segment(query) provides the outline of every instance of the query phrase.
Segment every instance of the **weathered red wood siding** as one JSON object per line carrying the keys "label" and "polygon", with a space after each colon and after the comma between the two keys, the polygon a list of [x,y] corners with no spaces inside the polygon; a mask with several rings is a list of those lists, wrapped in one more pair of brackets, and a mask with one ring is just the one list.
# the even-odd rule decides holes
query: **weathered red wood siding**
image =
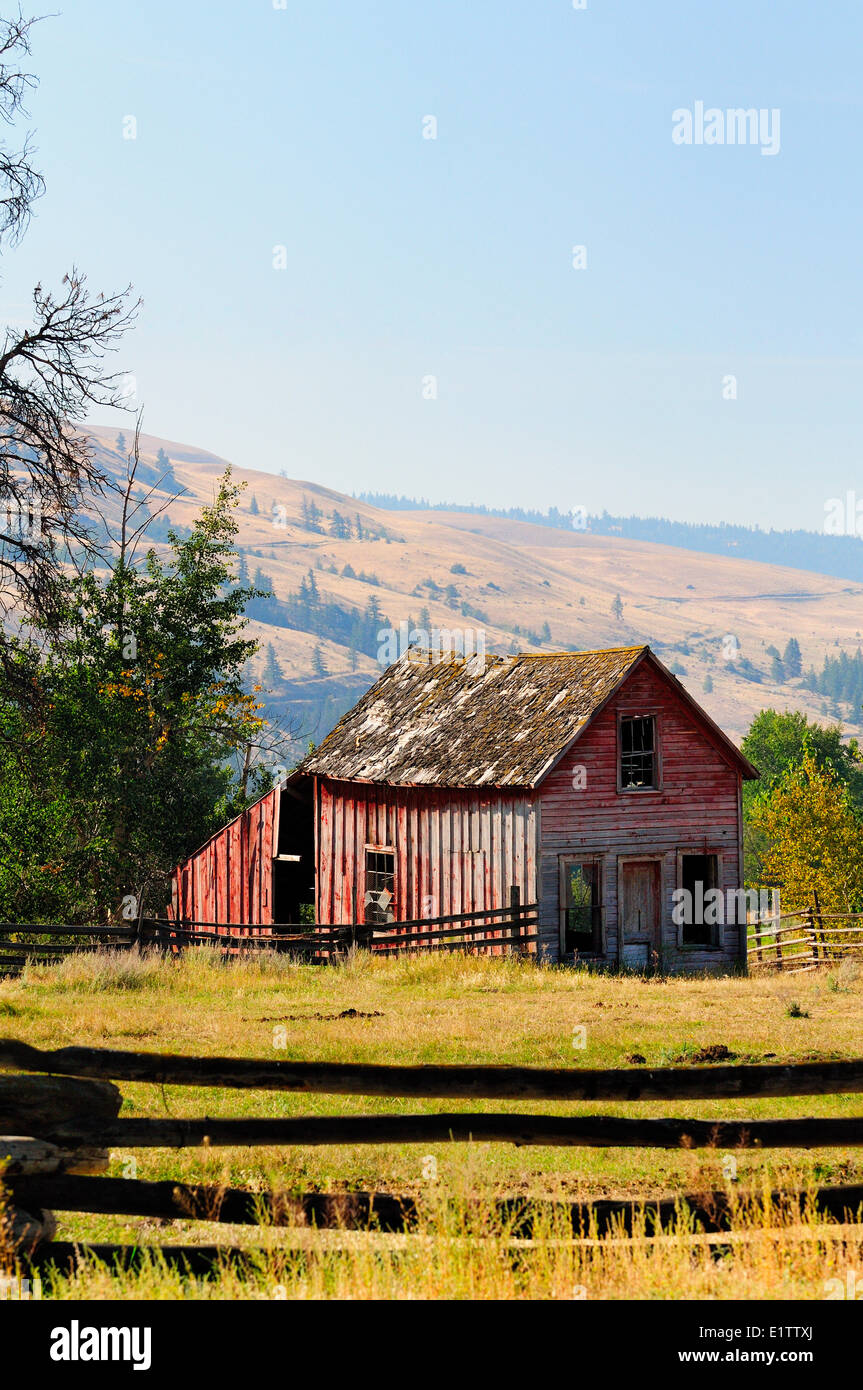
{"label": "weathered red wood siding", "polygon": [[256,926],[270,926],[273,921],[273,859],[276,851],[280,789],[275,788],[215,835],[176,872],[178,917],[190,921],[223,924],[228,922]]}
{"label": "weathered red wood siding", "polygon": [[[678,851],[718,853],[720,889],[742,887],[741,832],[739,801],[740,773],[669,683],[647,664],[640,665],[540,787],[541,825],[541,934],[544,951],[552,960],[558,957],[560,922],[560,856],[594,856],[601,861],[605,960],[618,963],[618,910],[619,856],[660,855],[662,966],[669,970],[726,969],[745,954],[745,941],[737,924],[723,927],[720,946],[678,945],[679,929],[672,920],[672,893],[677,886]],[[662,789],[654,791],[617,792],[617,726],[618,714],[656,714],[662,767]],[[581,765],[586,771],[586,787],[573,789],[574,770]]]}
{"label": "weathered red wood siding", "polygon": [[536,796],[528,791],[462,790],[345,783],[318,778],[316,793],[317,920],[322,924],[364,921],[366,848],[392,849],[395,857],[395,918],[401,921],[509,906],[511,885],[520,888],[522,903],[536,901]]}

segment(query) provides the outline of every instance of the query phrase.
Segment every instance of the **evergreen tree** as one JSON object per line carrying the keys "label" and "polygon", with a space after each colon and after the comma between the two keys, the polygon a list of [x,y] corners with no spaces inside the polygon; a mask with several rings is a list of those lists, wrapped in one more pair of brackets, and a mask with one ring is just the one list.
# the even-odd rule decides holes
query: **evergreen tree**
{"label": "evergreen tree", "polygon": [[319,645],[316,645],[312,654],[312,667],[315,675],[319,677],[324,677],[329,674],[324,662],[323,654]]}
{"label": "evergreen tree", "polygon": [[121,431],[117,436],[115,442],[117,451],[121,454],[125,455],[127,451],[127,443],[125,437]]}
{"label": "evergreen tree", "polygon": [[283,681],[284,677],[272,643],[268,643],[266,651],[266,655],[261,677],[262,682],[265,687],[270,688]]}
{"label": "evergreen tree", "polygon": [[157,452],[156,459],[156,466],[159,471],[163,481],[174,482],[173,464],[163,447],[160,446]]}
{"label": "evergreen tree", "polygon": [[623,606],[620,594],[618,592],[613,601],[611,609],[614,616],[618,621],[622,620],[623,614]]}
{"label": "evergreen tree", "polygon": [[303,528],[309,531],[319,533],[323,531],[320,523],[323,514],[313,501],[310,501],[304,494],[302,499],[301,510],[302,523]]}
{"label": "evergreen tree", "polygon": [[259,514],[259,508],[254,494],[252,494],[250,499],[249,508],[250,514],[256,516]]}
{"label": "evergreen tree", "polygon": [[777,653],[771,658],[771,679],[777,683],[782,683],[785,679],[785,668],[782,660]]}
{"label": "evergreen tree", "polygon": [[795,678],[800,676],[802,669],[802,662],[799,644],[794,637],[789,639],[784,652],[783,661],[789,677]]}
{"label": "evergreen tree", "polygon": [[714,689],[714,685],[712,677],[709,673],[705,676],[703,683],[703,689],[705,693],[712,693]]}

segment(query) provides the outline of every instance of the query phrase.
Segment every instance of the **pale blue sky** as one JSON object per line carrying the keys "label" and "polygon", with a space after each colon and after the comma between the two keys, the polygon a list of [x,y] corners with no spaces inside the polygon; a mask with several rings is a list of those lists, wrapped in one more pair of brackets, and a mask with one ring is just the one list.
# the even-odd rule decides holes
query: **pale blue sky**
{"label": "pale blue sky", "polygon": [[[72,0],[35,30],[33,65],[42,82],[30,105],[48,191],[22,247],[2,260],[4,313],[20,317],[34,281],[55,282],[74,261],[100,289],[132,281],[146,306],[117,363],[135,373],[148,432],[207,448],[243,464],[312,479],[345,491],[375,489],[501,505],[565,506],[821,529],[826,498],[863,488],[860,147],[863,123],[859,78],[863,9],[857,1],[731,0],[719,6],[591,0],[578,12],[569,0],[330,0],[135,0]],[[717,106],[780,109],[781,150],[774,158],[751,146],[675,146],[671,136],[674,109]],[[572,269],[574,244],[587,245],[587,269]],[[424,116],[437,117],[438,139],[422,139]],[[736,375],[738,399],[722,399],[725,375]],[[438,399],[423,400],[422,379],[437,377]],[[287,247],[287,269],[273,269],[273,247]],[[123,117],[137,118],[137,139],[123,139]]]}

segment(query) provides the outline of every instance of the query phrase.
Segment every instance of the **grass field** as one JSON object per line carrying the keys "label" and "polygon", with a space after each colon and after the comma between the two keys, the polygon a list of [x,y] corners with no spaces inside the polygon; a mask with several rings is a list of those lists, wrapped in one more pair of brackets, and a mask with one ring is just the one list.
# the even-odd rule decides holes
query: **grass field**
{"label": "grass field", "polygon": [[[541,1148],[462,1143],[437,1146],[431,1154],[419,1146],[156,1150],[112,1154],[110,1174],[148,1179],[167,1178],[289,1190],[379,1189],[419,1197],[425,1217],[419,1236],[258,1229],[58,1213],[57,1239],[268,1246],[259,1269],[243,1279],[225,1267],[211,1280],[185,1279],[156,1263],[134,1276],[84,1264],[76,1277],[44,1281],[55,1297],[703,1297],[716,1298],[825,1297],[825,1281],[863,1268],[863,1236],[818,1224],[809,1211],[765,1212],[762,1196],[771,1187],[863,1182],[863,1156],[852,1150],[741,1152]],[[361,955],[336,968],[305,966],[275,956],[225,965],[216,954],[199,948],[177,965],[158,957],[78,956],[0,984],[0,1032],[45,1048],[78,1044],[152,1051],[388,1063],[456,1062],[600,1067],[693,1064],[704,1048],[723,1044],[741,1062],[823,1060],[859,1056],[863,1034],[863,978],[850,962],[831,973],[670,980],[596,975],[502,959],[431,956],[380,962]],[[382,1099],[123,1084],[123,1114],[142,1116],[342,1114],[473,1109],[727,1118],[855,1115],[863,1098],[850,1096],[589,1105]],[[736,1230],[717,1255],[708,1245],[674,1240],[574,1244],[552,1228],[513,1255],[507,1232],[488,1214],[468,1218],[458,1201],[517,1193],[532,1197],[659,1196],[729,1187],[742,1194]]]}

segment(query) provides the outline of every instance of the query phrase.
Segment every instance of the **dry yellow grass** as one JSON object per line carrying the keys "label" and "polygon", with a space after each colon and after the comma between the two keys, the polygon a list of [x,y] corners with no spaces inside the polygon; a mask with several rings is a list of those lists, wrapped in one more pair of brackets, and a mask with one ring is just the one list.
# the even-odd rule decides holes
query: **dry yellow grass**
{"label": "dry yellow grass", "polygon": [[[379,1189],[413,1194],[422,1203],[421,1235],[407,1239],[361,1234],[340,1238],[345,1249],[332,1250],[333,1233],[264,1232],[269,1243],[285,1250],[306,1242],[299,1257],[270,1252],[247,1279],[225,1269],[214,1282],[188,1284],[156,1263],[138,1275],[116,1276],[90,1265],[55,1287],[61,1295],[187,1297],[574,1297],[686,1297],[824,1297],[825,1281],[863,1264],[860,1236],[826,1230],[808,1212],[764,1213],[762,1198],[771,1187],[863,1182],[863,1162],[855,1150],[745,1152],[530,1148],[485,1144],[449,1144],[426,1151],[410,1145],[264,1149],[143,1150],[112,1155],[112,1173],[121,1176],[134,1158],[136,1176],[298,1190]],[[360,956],[337,968],[309,967],[271,956],[230,964],[204,950],[190,953],[179,966],[157,958],[75,957],[0,985],[0,1031],[46,1048],[75,1044],[197,1054],[388,1062],[460,1062],[621,1067],[636,1052],[650,1065],[686,1061],[694,1047],[723,1043],[743,1062],[856,1056],[863,1036],[863,988],[857,973],[663,980],[593,975],[509,960],[436,955],[382,962]],[[726,1187],[758,1196],[754,1206],[744,1201],[734,1230],[752,1238],[724,1243],[721,1252],[680,1242],[575,1245],[552,1228],[513,1258],[509,1233],[494,1223],[491,1202],[504,1194],[589,1200],[601,1196],[647,1197]],[[270,1115],[406,1112],[444,1109],[545,1110],[549,1113],[690,1114],[718,1118],[851,1115],[859,1112],[861,1097],[845,1096],[587,1106],[313,1096],[121,1084],[129,1115]],[[249,1246],[261,1239],[256,1229],[60,1214],[58,1238],[174,1244],[228,1242]],[[488,1203],[481,1232],[459,1202],[476,1195]],[[574,1029],[586,1027],[585,1049],[573,1048]],[[763,1228],[786,1226],[780,1239]],[[442,1198],[456,1204],[443,1218]]]}

